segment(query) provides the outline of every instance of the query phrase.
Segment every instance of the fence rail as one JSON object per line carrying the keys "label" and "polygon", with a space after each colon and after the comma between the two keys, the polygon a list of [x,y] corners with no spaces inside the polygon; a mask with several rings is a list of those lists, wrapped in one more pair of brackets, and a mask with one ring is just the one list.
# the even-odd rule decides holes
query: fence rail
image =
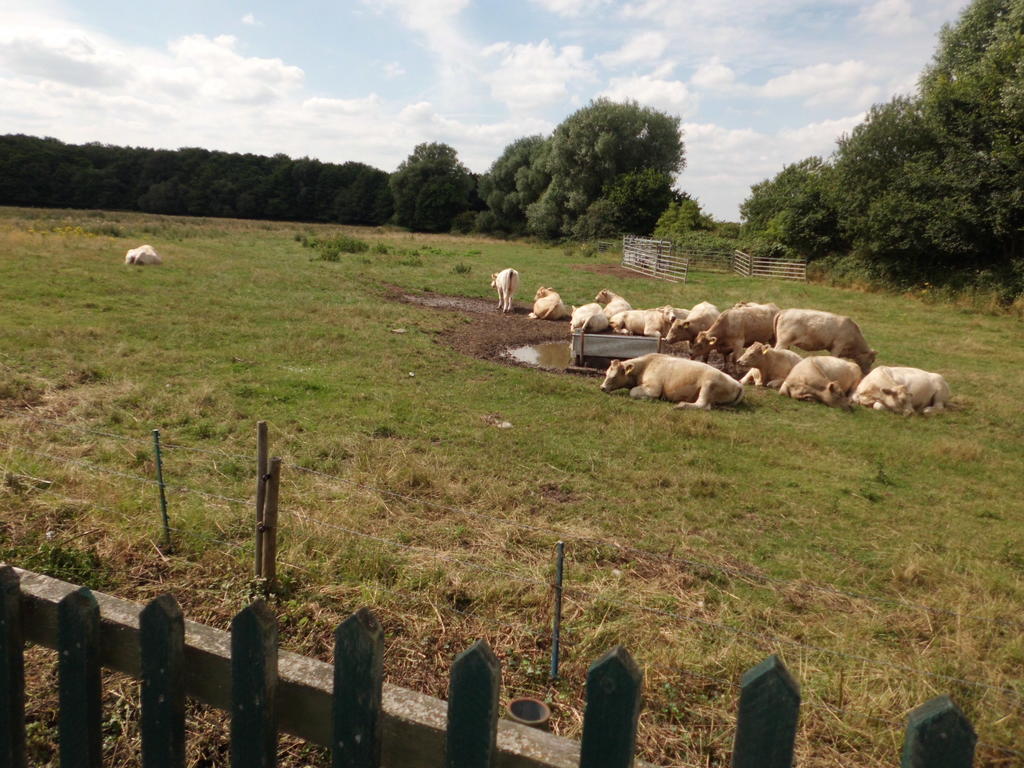
{"label": "fence rail", "polygon": [[639,237],[626,234],[623,238],[623,255],[621,265],[630,270],[672,282],[686,282],[688,268],[688,259],[675,253],[671,241]]}
{"label": "fence rail", "polygon": [[[589,666],[581,743],[499,720],[500,662],[481,640],[453,660],[448,703],[383,682],[383,632],[375,617],[363,608],[340,624],[334,634],[335,666],[279,650],[276,623],[269,606],[260,600],[235,615],[228,633],[185,620],[174,598],[162,594],[142,609],[132,603],[9,566],[0,566],[0,765],[26,768],[24,645],[26,640],[58,650],[59,715],[57,724],[62,764],[100,768],[102,756],[102,666],[141,679],[141,721],[143,766],[183,766],[185,762],[185,696],[231,713],[231,766],[275,766],[279,729],[333,750],[333,765],[376,767],[381,765],[522,768],[538,767],[625,768],[633,765],[643,674],[623,646],[617,646]],[[744,673],[741,680],[732,761],[734,768],[791,768],[798,725],[801,688],[774,654]],[[939,696],[910,712],[903,748],[902,765],[970,768],[977,738],[970,722],[948,696]]]}
{"label": "fence rail", "polygon": [[750,277],[776,278],[806,281],[806,260],[784,260],[751,255],[738,250],[733,255],[733,270],[739,274]]}

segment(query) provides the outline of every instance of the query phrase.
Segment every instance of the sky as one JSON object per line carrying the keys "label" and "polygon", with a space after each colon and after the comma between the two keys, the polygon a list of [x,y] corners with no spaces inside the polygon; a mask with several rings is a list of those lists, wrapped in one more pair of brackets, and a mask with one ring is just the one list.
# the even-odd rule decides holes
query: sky
{"label": "sky", "polygon": [[833,152],[836,139],[860,122],[871,105],[915,90],[918,76],[931,59],[942,24],[955,21],[967,0],[335,0],[247,1],[221,0],[5,0],[0,6],[0,134],[21,133],[63,140],[173,149],[184,147],[313,158],[328,162],[360,161],[391,172],[419,143],[437,141],[452,145],[469,169],[480,174],[518,137],[549,133],[566,117],[596,98],[630,99],[680,117],[687,163],[676,184],[718,219],[735,220],[752,184],[775,175],[788,163]]}

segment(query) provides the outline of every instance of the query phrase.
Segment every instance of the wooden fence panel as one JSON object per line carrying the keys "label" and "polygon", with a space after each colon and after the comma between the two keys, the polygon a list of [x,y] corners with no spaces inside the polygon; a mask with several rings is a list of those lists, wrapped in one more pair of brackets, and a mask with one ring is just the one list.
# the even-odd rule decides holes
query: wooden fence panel
{"label": "wooden fence panel", "polygon": [[445,765],[449,768],[490,768],[495,753],[500,687],[500,663],[484,640],[478,640],[456,658],[451,671],[448,704]]}
{"label": "wooden fence panel", "polygon": [[341,623],[335,631],[333,716],[334,732],[332,747],[332,768],[379,768],[381,755],[383,665],[384,644],[382,627],[372,612],[364,607]]}
{"label": "wooden fence panel", "polygon": [[143,768],[185,768],[184,620],[179,604],[169,595],[161,595],[150,602],[140,613],[139,622],[141,681],[141,712],[142,762]]}
{"label": "wooden fence panel", "polygon": [[23,658],[24,640],[22,631],[20,604],[21,596],[19,576],[10,566],[2,566],[0,570],[0,765],[21,768],[26,768],[24,701],[24,662]]}
{"label": "wooden fence panel", "polygon": [[102,761],[102,714],[100,650],[100,616],[98,604],[88,588],[83,587],[65,596],[58,605],[58,660],[59,714],[58,720],[60,768],[100,768]]}
{"label": "wooden fence panel", "polygon": [[963,713],[949,697],[944,695],[932,699],[911,712],[909,716],[902,757],[901,768],[968,768],[972,765],[977,737],[971,724]]}
{"label": "wooden fence panel", "polygon": [[741,680],[741,690],[732,762],[733,768],[790,768],[793,764],[793,753],[800,703],[799,687],[777,656],[773,654],[744,674]]}
{"label": "wooden fence panel", "polygon": [[641,703],[642,685],[642,673],[626,649],[621,645],[615,647],[591,665],[588,671],[586,687],[586,701],[581,748],[580,768],[628,768],[633,765],[637,726]]}
{"label": "wooden fence panel", "polygon": [[231,765],[235,768],[271,768],[276,765],[277,731],[276,703],[277,697],[277,631],[275,618],[264,601],[258,600],[234,617],[231,624],[232,701],[231,712]]}

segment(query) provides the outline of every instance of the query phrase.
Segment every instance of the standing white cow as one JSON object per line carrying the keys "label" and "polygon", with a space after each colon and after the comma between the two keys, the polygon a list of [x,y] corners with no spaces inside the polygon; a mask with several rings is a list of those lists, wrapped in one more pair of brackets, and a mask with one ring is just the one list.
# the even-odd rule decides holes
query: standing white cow
{"label": "standing white cow", "polygon": [[826,350],[833,356],[854,360],[860,367],[863,374],[869,373],[877,352],[869,347],[858,325],[851,318],[823,311],[804,309],[787,309],[777,313],[774,320],[775,349],[784,349],[795,346],[808,352]]}
{"label": "standing white cow", "polygon": [[512,302],[519,285],[519,274],[515,269],[507,268],[498,273],[491,274],[491,287],[497,290],[499,297],[499,302],[498,309],[506,313],[512,311]]}
{"label": "standing white cow", "polygon": [[941,374],[910,367],[878,366],[861,380],[853,396],[853,401],[861,405],[879,410],[887,410],[906,415],[916,412],[928,414],[943,410],[951,397],[948,384]]}
{"label": "standing white cow", "polygon": [[158,265],[162,263],[162,259],[151,245],[145,244],[136,248],[128,250],[126,254],[125,261],[125,265]]}

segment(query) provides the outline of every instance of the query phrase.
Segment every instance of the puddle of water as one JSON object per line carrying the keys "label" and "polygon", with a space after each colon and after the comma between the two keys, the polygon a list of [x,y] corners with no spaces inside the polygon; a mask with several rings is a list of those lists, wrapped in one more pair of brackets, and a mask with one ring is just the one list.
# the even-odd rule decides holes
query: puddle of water
{"label": "puddle of water", "polygon": [[563,369],[569,366],[571,359],[571,347],[567,342],[558,341],[518,347],[509,349],[508,354],[514,359],[523,363],[549,369]]}

